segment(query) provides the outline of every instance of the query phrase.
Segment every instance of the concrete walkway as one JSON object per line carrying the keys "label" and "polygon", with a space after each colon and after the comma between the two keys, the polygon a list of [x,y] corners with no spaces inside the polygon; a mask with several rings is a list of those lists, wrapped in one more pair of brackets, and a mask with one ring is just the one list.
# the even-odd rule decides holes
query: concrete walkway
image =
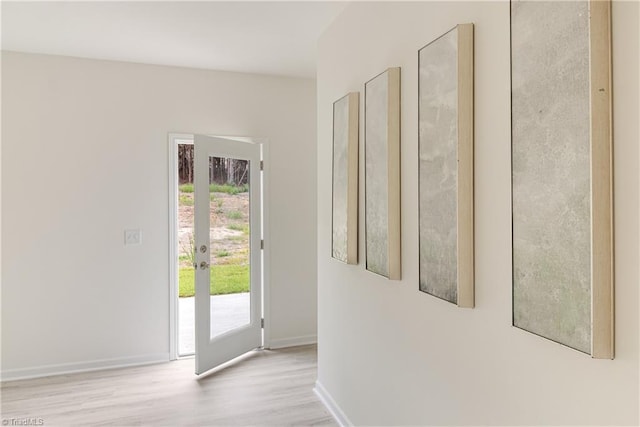
{"label": "concrete walkway", "polygon": [[[235,294],[211,296],[211,326],[212,336],[216,336],[223,333],[244,325],[250,323],[250,295],[248,292]],[[186,355],[195,353],[195,330],[194,297],[179,298],[179,341],[178,345],[179,351],[179,355]]]}

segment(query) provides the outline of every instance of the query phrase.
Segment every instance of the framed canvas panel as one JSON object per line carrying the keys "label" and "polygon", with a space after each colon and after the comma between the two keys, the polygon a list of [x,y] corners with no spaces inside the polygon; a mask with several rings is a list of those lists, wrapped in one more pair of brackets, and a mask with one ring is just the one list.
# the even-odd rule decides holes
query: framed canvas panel
{"label": "framed canvas panel", "polygon": [[366,269],[393,280],[401,280],[400,215],[400,67],[388,69],[365,84],[365,245]]}
{"label": "framed canvas panel", "polygon": [[473,308],[474,301],[473,134],[473,24],[461,24],[419,50],[419,262],[419,290],[463,307]]}
{"label": "framed canvas panel", "polygon": [[513,325],[598,358],[612,359],[614,355],[613,293],[611,81],[610,1],[606,0],[561,2],[511,1],[512,114],[512,206],[513,228]]}
{"label": "framed canvas panel", "polygon": [[357,264],[358,260],[358,172],[359,92],[352,92],[333,103],[333,162],[332,185],[332,257],[348,264]]}

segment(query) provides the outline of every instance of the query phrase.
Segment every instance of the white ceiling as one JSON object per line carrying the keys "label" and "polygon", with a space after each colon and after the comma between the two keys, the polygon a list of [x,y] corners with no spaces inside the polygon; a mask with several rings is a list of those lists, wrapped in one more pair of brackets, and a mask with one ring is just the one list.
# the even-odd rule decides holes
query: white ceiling
{"label": "white ceiling", "polygon": [[345,7],[345,2],[244,2],[238,1],[212,2],[13,2],[2,1],[2,49],[6,50],[198,68],[291,76],[315,77],[316,42],[320,34]]}

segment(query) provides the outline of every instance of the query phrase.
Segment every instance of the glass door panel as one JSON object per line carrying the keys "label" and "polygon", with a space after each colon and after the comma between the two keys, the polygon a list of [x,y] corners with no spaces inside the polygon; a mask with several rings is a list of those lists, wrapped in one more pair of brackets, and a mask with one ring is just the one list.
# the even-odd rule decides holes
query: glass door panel
{"label": "glass door panel", "polygon": [[250,236],[250,187],[249,176],[250,162],[246,160],[230,158],[210,156],[209,161],[210,260],[210,337],[212,338],[251,323]]}

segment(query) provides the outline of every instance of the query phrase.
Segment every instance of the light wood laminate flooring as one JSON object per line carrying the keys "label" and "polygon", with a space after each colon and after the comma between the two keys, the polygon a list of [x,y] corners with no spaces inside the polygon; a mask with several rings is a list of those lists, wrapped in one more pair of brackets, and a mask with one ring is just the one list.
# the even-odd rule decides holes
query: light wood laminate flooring
{"label": "light wood laminate flooring", "polygon": [[337,425],[331,416],[313,392],[317,369],[316,346],[303,346],[285,349],[254,351],[233,362],[199,377],[194,375],[194,359],[186,359],[160,364],[57,376],[37,379],[6,382],[2,384],[2,420],[19,419],[30,418],[41,419],[45,426],[58,425],[168,425],[172,426],[193,425],[265,425],[274,426],[297,425]]}

